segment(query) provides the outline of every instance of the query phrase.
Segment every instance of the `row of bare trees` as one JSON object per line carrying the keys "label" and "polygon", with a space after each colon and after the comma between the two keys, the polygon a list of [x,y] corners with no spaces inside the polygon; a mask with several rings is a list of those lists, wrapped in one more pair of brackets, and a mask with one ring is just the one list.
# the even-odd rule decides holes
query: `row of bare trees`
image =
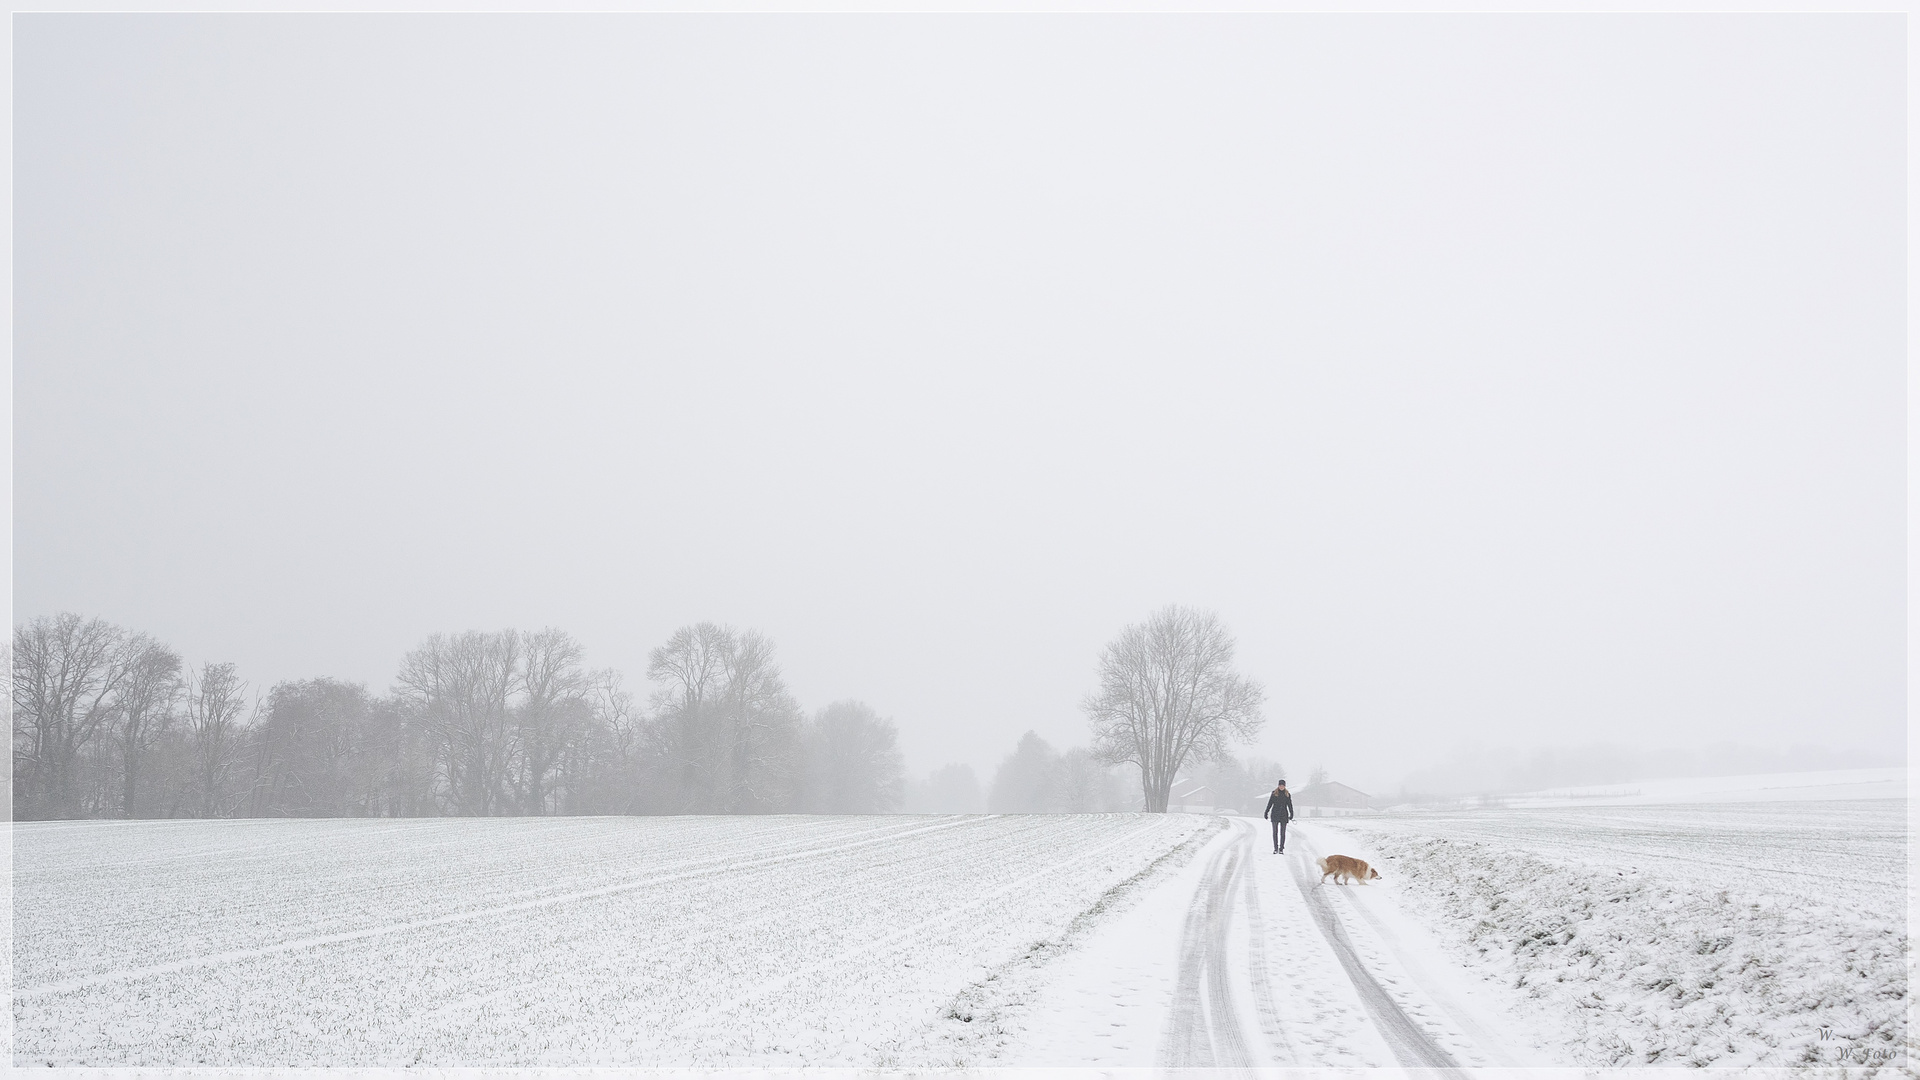
{"label": "row of bare trees", "polygon": [[507,815],[774,812],[875,813],[898,810],[904,771],[894,724],[860,702],[836,702],[809,717],[788,690],[766,637],[709,624],[687,627],[652,652],[646,673],[655,690],[647,707],[637,704],[615,671],[589,669],[579,642],[560,630],[436,633],[406,655],[389,694],[330,678],[283,682],[254,697],[231,664],[185,665],[177,653],[146,635],[73,614],[58,614],[17,626],[13,639],[14,811],[16,818],[141,817]]}

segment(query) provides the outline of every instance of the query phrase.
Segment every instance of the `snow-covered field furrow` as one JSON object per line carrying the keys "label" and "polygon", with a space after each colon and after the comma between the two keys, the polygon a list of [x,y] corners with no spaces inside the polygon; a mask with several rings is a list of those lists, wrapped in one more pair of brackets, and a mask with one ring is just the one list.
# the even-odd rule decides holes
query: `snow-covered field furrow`
{"label": "snow-covered field furrow", "polygon": [[1543,1034],[1542,1057],[1526,1064],[1604,1066],[1663,1064],[1901,1068],[1909,1050],[1904,800],[1509,810],[1324,820],[1313,829],[1347,836],[1344,847],[1382,866],[1378,892],[1350,897],[1353,903],[1384,901],[1420,919],[1461,967],[1503,993],[1530,1029]]}
{"label": "snow-covered field furrow", "polygon": [[[15,973],[21,988],[55,984],[99,974],[343,935],[366,934],[654,882],[704,871],[742,872],[773,861],[817,858],[960,822],[895,819],[842,819],[796,836],[792,820],[760,830],[690,828],[655,837],[619,830],[555,828],[551,821],[501,821],[490,831],[494,844],[475,852],[471,829],[460,822],[427,822],[431,830],[378,821],[282,822],[283,843],[271,859],[183,863],[154,857],[123,871],[98,863],[65,873],[57,848],[41,872],[16,875],[16,900],[39,913],[32,927],[15,928],[24,965]],[[165,850],[179,834],[175,827],[147,832],[148,823],[97,822],[108,849]],[[31,825],[16,833],[16,862],[40,869],[42,839]],[[177,904],[144,903],[157,890],[183,894]],[[23,935],[40,933],[63,948],[35,948]],[[95,899],[93,905],[62,904],[79,889]],[[431,874],[431,888],[423,888],[422,872]]]}
{"label": "snow-covered field furrow", "polygon": [[[843,819],[809,830],[795,819],[774,819],[755,831],[716,828],[712,819],[687,819],[693,826],[656,837],[540,819],[497,821],[484,851],[475,851],[469,822],[432,819],[415,821],[239,821],[218,823],[110,822],[20,826],[16,831],[15,899],[39,914],[22,932],[43,933],[62,948],[41,950],[21,941],[18,986],[36,986],[92,973],[431,919],[470,910],[469,898],[483,894],[499,906],[632,881],[638,868],[651,875],[736,866],[770,852],[797,855],[925,827],[918,819]],[[174,891],[192,899],[174,905],[142,902],[155,891]],[[95,900],[86,906],[60,903],[81,889]],[[431,867],[434,888],[422,888],[422,870]],[[556,879],[556,864],[569,870]]]}
{"label": "snow-covered field furrow", "polygon": [[1191,816],[1111,816],[954,818],[575,819],[566,821],[106,823],[16,827],[15,1053],[18,1064],[797,1064],[873,1064],[873,1047],[899,1043],[981,973],[1058,932],[1109,889],[1211,824]]}

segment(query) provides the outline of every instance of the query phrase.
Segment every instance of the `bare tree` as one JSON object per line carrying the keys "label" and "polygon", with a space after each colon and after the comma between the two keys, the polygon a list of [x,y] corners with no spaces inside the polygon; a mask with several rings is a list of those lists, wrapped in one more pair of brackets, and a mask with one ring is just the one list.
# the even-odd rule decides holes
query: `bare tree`
{"label": "bare tree", "polygon": [[709,622],[681,629],[651,654],[647,675],[661,687],[655,694],[656,726],[670,791],[667,808],[676,812],[713,813],[768,812],[785,808],[791,801],[792,763],[801,715],[773,659],[773,644],[754,630],[741,633]]}
{"label": "bare tree", "polygon": [[1053,813],[1062,811],[1062,757],[1042,738],[1031,730],[1023,735],[1015,750],[998,768],[988,794],[987,808],[990,813]]}
{"label": "bare tree", "polygon": [[1099,662],[1099,689],[1082,703],[1093,729],[1093,754],[1110,763],[1133,763],[1140,767],[1145,810],[1165,813],[1174,777],[1189,760],[1211,760],[1225,752],[1232,741],[1250,740],[1262,724],[1263,688],[1232,670],[1234,641],[1215,614],[1171,606],[1154,613],[1146,622],[1127,627],[1103,650]]}
{"label": "bare tree", "polygon": [[109,726],[114,713],[111,701],[127,674],[125,631],[99,619],[86,619],[70,612],[35,619],[15,629],[12,660],[12,689],[15,767],[15,815],[22,818],[71,816],[79,812],[75,767],[82,749]]}
{"label": "bare tree", "polygon": [[718,731],[721,700],[726,681],[727,657],[736,645],[732,631],[712,623],[702,623],[676,631],[667,642],[651,651],[646,675],[659,686],[654,696],[658,749],[663,759],[666,807],[681,812],[714,812],[725,769],[724,742]]}
{"label": "bare tree", "polygon": [[[610,673],[589,673],[582,665],[584,650],[570,634],[550,628],[528,634],[513,630],[433,635],[404,658],[395,693],[405,712],[405,727],[427,735],[440,800],[454,813],[471,815],[579,812],[586,784],[599,770],[592,753],[609,747],[612,735],[601,728],[604,708],[614,709],[618,723],[631,727],[631,701]],[[408,765],[404,787],[415,786]]]}
{"label": "bare tree", "polygon": [[125,672],[111,696],[113,738],[118,753],[121,784],[120,815],[129,818],[138,816],[140,784],[150,752],[172,725],[181,690],[181,656],[143,634],[130,636],[125,643]]}
{"label": "bare tree", "polygon": [[559,769],[564,777],[560,812],[570,814],[641,812],[645,807],[641,769],[648,745],[645,738],[648,730],[631,694],[622,687],[619,673],[610,669],[589,673],[586,698],[587,712],[583,731],[567,743]]}
{"label": "bare tree", "polygon": [[402,700],[390,695],[373,700],[368,730],[370,752],[376,757],[369,762],[370,814],[378,816],[427,816],[446,812],[436,790],[437,744],[435,734]]}
{"label": "bare tree", "polygon": [[1076,747],[1063,752],[1059,765],[1059,808],[1069,813],[1096,813],[1115,812],[1129,808],[1126,779],[1115,772],[1114,767],[1095,757],[1088,749]]}
{"label": "bare tree", "polygon": [[790,808],[793,791],[794,768],[802,711],[790,693],[773,658],[774,644],[757,631],[749,630],[736,636],[734,648],[726,654],[726,684],[722,699],[722,730],[728,745],[728,764],[723,807],[729,813],[773,812]]}
{"label": "bare tree", "polygon": [[511,701],[519,675],[521,636],[510,630],[493,633],[474,631],[453,635],[435,634],[404,658],[395,690],[417,720],[429,731],[434,742],[438,777],[450,807],[460,815],[486,815],[506,812],[512,804],[507,787],[511,751]]}
{"label": "bare tree", "polygon": [[375,812],[384,763],[378,759],[387,749],[374,731],[380,720],[375,701],[364,685],[323,678],[276,684],[268,694],[265,714],[258,726],[262,752],[261,781],[255,792],[255,814],[322,817],[367,815]]}
{"label": "bare tree", "polygon": [[247,687],[238,677],[234,663],[204,663],[197,677],[189,672],[184,713],[189,752],[192,812],[202,817],[225,816],[233,811],[231,773],[240,745]]}
{"label": "bare tree", "polygon": [[805,761],[802,808],[809,812],[835,814],[876,814],[893,812],[900,807],[904,784],[904,766],[895,723],[879,716],[870,706],[858,701],[840,701],[824,707],[807,727],[803,740]]}
{"label": "bare tree", "polygon": [[514,755],[509,780],[515,803],[523,813],[539,815],[557,811],[555,791],[558,769],[570,746],[583,734],[592,712],[588,698],[591,682],[581,663],[583,651],[577,641],[563,631],[551,628],[521,636],[514,690],[518,699],[514,709]]}

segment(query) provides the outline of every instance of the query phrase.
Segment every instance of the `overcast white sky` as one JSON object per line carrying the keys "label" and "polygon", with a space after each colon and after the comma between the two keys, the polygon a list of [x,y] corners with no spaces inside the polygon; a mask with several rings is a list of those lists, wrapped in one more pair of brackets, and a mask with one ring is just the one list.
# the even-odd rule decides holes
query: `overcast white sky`
{"label": "overcast white sky", "polygon": [[896,719],[914,772],[957,759],[989,771],[1029,727],[1062,747],[1081,742],[1097,650],[1122,626],[1171,601],[1218,610],[1271,698],[1260,754],[1381,789],[1463,745],[1802,743],[1903,752],[1904,26],[1899,17],[19,17],[15,18],[15,619],[73,609],[154,633],[193,660],[235,660],[255,685],[328,674],[387,688],[402,653],[432,631],[558,625],[641,684],[647,651],[683,623],[709,619],[767,631],[805,705],[858,696]]}

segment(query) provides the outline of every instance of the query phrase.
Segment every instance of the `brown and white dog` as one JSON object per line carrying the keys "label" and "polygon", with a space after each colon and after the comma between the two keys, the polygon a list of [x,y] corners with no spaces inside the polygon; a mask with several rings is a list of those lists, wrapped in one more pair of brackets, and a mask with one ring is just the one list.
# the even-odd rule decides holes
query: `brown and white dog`
{"label": "brown and white dog", "polygon": [[1322,884],[1330,876],[1344,885],[1346,878],[1363,882],[1370,879],[1377,879],[1381,876],[1363,860],[1342,855],[1331,855],[1319,859],[1318,864],[1323,873]]}

